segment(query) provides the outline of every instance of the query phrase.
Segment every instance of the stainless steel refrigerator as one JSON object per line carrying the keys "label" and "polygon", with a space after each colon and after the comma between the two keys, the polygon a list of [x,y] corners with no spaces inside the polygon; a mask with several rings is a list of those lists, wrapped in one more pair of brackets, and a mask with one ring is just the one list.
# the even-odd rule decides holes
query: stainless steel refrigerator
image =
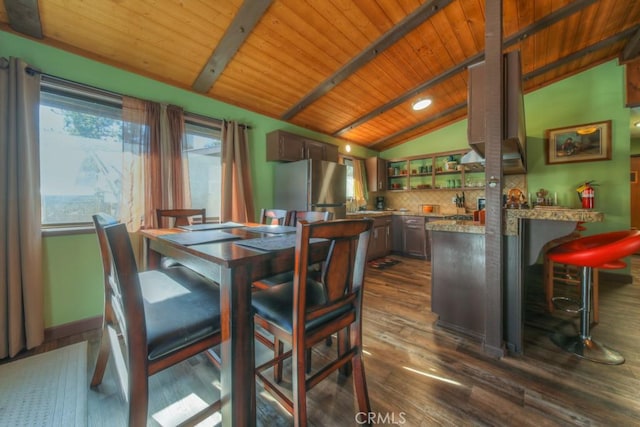
{"label": "stainless steel refrigerator", "polygon": [[304,160],[295,162],[276,164],[275,169],[274,208],[290,210],[307,211],[328,211],[333,213],[333,219],[342,219],[346,217],[346,166],[333,162],[314,160]]}

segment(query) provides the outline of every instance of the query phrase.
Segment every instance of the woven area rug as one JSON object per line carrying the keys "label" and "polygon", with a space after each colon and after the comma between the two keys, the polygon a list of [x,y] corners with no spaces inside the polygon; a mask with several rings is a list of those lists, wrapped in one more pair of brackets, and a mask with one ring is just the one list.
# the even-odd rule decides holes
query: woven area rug
{"label": "woven area rug", "polygon": [[87,426],[87,341],[0,365],[0,426],[29,426],[50,427]]}
{"label": "woven area rug", "polygon": [[384,269],[400,263],[401,261],[395,259],[387,258],[377,258],[379,259],[375,259],[368,262],[368,266],[372,268],[379,269]]}

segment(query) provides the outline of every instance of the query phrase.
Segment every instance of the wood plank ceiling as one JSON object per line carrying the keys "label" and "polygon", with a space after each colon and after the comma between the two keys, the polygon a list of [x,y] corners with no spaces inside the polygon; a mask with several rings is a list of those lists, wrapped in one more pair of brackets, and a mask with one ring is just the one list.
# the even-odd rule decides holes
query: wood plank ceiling
{"label": "wood plank ceiling", "polygon": [[[0,6],[0,30],[26,33],[39,13],[43,42],[127,70],[186,89],[197,91],[222,101],[377,150],[392,147],[466,117],[467,66],[483,59],[485,12],[485,0],[224,0],[212,1],[202,0],[88,1],[78,0],[5,0]],[[617,57],[626,62],[637,57],[640,34],[640,0],[503,0],[504,51],[521,49],[526,92],[531,91]],[[428,96],[434,103],[423,111],[413,112],[410,104]],[[16,13],[16,7],[28,8]]]}

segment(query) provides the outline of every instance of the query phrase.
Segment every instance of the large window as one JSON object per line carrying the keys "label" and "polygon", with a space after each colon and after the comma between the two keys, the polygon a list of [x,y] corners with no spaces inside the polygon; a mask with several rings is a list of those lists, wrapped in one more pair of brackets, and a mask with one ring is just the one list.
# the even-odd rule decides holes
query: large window
{"label": "large window", "polygon": [[[40,114],[40,154],[42,221],[43,226],[70,226],[91,223],[91,216],[98,211],[118,217],[121,199],[123,133],[122,108],[121,98],[116,95],[107,96],[74,86],[67,88],[62,85],[44,84],[41,91]],[[185,133],[184,148],[187,159],[191,198],[190,207],[206,207],[208,217],[219,217],[221,180],[220,163],[220,130],[216,120],[185,113]]]}
{"label": "large window", "polygon": [[120,106],[93,100],[89,97],[73,96],[43,90],[41,94],[40,113],[40,160],[41,182],[42,225],[78,224],[91,222],[91,216],[97,212],[104,212],[115,216],[119,214],[120,194],[120,184],[122,177],[121,157],[122,149],[122,115]]}
{"label": "large window", "polygon": [[185,131],[186,135],[183,147],[187,155],[188,163],[189,182],[191,199],[191,206],[195,208],[206,208],[208,217],[219,218],[220,212],[221,182],[221,144],[219,127],[213,127],[211,123],[185,115]]}

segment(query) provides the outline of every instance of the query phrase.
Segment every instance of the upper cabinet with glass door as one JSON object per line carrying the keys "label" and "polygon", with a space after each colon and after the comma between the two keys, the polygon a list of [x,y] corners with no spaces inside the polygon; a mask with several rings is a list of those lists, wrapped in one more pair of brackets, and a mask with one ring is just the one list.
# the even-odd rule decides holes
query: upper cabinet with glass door
{"label": "upper cabinet with glass door", "polygon": [[387,176],[388,183],[387,190],[407,190],[409,183],[408,179],[409,175],[409,160],[392,160],[387,162],[388,167]]}
{"label": "upper cabinet with glass door", "polygon": [[460,164],[460,158],[462,157],[462,153],[456,152],[451,153],[445,153],[438,155],[434,158],[435,166],[435,188],[448,189],[463,188],[463,171],[464,167]]}
{"label": "upper cabinet with glass door", "polygon": [[410,190],[416,190],[431,189],[433,185],[433,155],[428,157],[411,159],[409,160],[410,182]]}
{"label": "upper cabinet with glass door", "polygon": [[431,155],[391,160],[387,161],[387,190],[412,190],[410,191],[437,189],[471,189],[484,187],[485,179],[484,168],[478,165],[464,165],[459,162],[466,151],[459,150],[450,152],[436,153]]}

